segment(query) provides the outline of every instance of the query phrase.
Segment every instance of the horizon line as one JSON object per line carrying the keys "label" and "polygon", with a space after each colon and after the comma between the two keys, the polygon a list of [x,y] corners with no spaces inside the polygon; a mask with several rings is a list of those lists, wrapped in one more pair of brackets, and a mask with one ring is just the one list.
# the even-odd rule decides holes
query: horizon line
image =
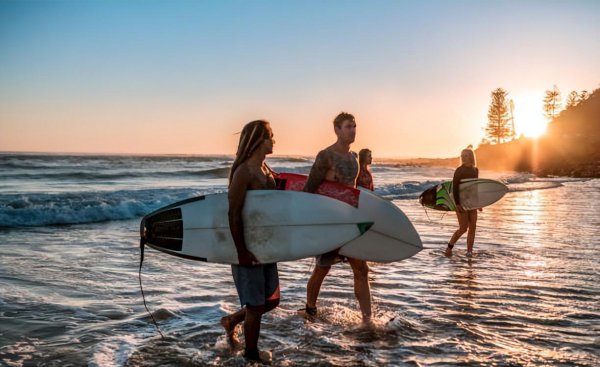
{"label": "horizon line", "polygon": [[[89,152],[67,151],[60,152],[58,151],[10,151],[0,150],[0,154],[27,155],[33,155],[37,154],[44,155],[59,155],[106,156],[229,156],[233,157],[236,153],[135,153],[113,152]],[[382,156],[375,159],[378,160],[417,160],[421,159],[428,160],[437,160],[459,158],[458,157],[388,157]],[[289,154],[271,154],[272,157],[293,157],[314,158],[316,155],[297,154],[291,153]]]}

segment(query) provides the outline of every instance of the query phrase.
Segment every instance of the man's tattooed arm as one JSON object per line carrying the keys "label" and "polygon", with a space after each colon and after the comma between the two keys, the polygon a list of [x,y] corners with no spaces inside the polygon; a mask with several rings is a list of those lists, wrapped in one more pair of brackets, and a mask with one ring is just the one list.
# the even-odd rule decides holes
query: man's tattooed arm
{"label": "man's tattooed arm", "polygon": [[327,173],[330,167],[329,162],[329,158],[326,150],[322,150],[318,154],[312,167],[308,178],[306,183],[304,187],[304,191],[312,193],[316,192],[319,186],[325,179]]}

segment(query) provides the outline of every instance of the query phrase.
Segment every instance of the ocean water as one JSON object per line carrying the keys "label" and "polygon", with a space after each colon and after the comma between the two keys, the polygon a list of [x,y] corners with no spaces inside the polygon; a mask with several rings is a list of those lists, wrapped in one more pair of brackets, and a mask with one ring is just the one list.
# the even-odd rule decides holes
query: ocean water
{"label": "ocean water", "polygon": [[[335,265],[324,283],[319,300],[321,317],[309,323],[295,313],[305,303],[305,287],[314,261],[310,259],[279,264],[282,293],[282,306],[263,317],[260,347],[273,352],[275,366],[482,366],[600,366],[600,180],[557,178],[544,179],[512,172],[481,172],[481,176],[504,180],[511,191],[499,202],[480,212],[474,258],[465,258],[465,237],[458,242],[453,258],[443,257],[444,246],[457,226],[455,215],[423,210],[416,198],[424,189],[451,177],[453,169],[409,166],[391,160],[376,161],[373,168],[377,193],[392,201],[409,216],[423,239],[425,249],[406,261],[388,264],[371,264],[371,281],[375,318],[373,326],[362,326],[352,287],[352,272],[347,264]],[[240,351],[229,351],[218,319],[239,308],[229,266],[189,261],[147,249],[141,275],[148,305],[166,338],[161,339],[143,306],[139,284],[139,221],[144,214],[177,200],[225,190],[231,156],[114,156],[5,154],[0,154],[0,366],[244,366]],[[313,160],[302,157],[269,157],[268,162],[278,171],[307,173]]]}

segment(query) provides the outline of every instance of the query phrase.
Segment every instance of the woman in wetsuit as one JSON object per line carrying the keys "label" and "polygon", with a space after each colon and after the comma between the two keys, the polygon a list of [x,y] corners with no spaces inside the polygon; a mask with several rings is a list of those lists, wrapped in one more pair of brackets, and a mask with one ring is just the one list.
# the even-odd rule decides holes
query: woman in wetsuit
{"label": "woman in wetsuit", "polygon": [[456,212],[460,228],[455,231],[448,244],[445,253],[446,256],[451,256],[454,245],[463,234],[467,231],[467,257],[471,257],[473,249],[476,228],[477,216],[477,210],[464,210],[461,204],[459,192],[459,186],[462,179],[477,178],[479,173],[476,163],[475,155],[472,149],[464,149],[461,153],[461,166],[455,170],[453,180],[453,195],[456,206]]}

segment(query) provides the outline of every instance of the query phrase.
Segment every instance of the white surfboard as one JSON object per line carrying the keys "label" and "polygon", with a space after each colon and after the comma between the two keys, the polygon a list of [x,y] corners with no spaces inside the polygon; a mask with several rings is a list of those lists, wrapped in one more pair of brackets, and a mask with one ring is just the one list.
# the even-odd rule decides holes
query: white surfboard
{"label": "white surfboard", "polygon": [[[269,263],[295,260],[328,252],[361,235],[372,224],[367,215],[347,204],[331,198],[300,192],[269,190],[252,190],[247,193],[243,213],[246,245],[261,263]],[[153,248],[177,256],[202,261],[231,264],[238,264],[237,253],[230,231],[228,219],[228,203],[227,192],[197,197],[173,204],[158,210],[144,217],[141,224],[141,233],[147,244]]]}
{"label": "white surfboard", "polygon": [[342,246],[339,252],[342,255],[353,258],[384,263],[402,260],[413,256],[423,249],[422,242],[418,233],[406,215],[393,203],[380,197],[376,194],[366,189],[360,188],[359,210],[367,214],[370,220],[375,222],[364,235],[357,238]]}
{"label": "white surfboard", "polygon": [[[390,262],[402,260],[411,257],[423,249],[422,242],[418,233],[406,215],[395,205],[391,202],[366,189],[358,190],[339,183],[325,181],[318,187],[317,194],[332,197],[354,206],[363,214],[367,216],[368,220],[374,223],[365,234],[345,244],[339,251],[341,255],[362,260],[380,262]],[[306,175],[290,173],[281,173],[276,178],[280,190],[302,190],[307,179]]]}
{"label": "white surfboard", "polygon": [[[508,191],[508,187],[502,182],[490,179],[484,179],[474,178],[472,179],[463,179],[460,184],[459,191],[462,206],[466,210],[472,210],[482,208],[490,205],[501,199]],[[456,211],[456,206],[453,194],[453,181],[446,181],[438,185],[429,188],[422,193],[419,198],[420,203],[424,206],[432,209],[444,211]]]}
{"label": "white surfboard", "polygon": [[460,193],[461,204],[465,210],[470,210],[482,208],[490,205],[501,199],[508,191],[508,187],[501,182],[490,179],[461,179],[459,194]]}

